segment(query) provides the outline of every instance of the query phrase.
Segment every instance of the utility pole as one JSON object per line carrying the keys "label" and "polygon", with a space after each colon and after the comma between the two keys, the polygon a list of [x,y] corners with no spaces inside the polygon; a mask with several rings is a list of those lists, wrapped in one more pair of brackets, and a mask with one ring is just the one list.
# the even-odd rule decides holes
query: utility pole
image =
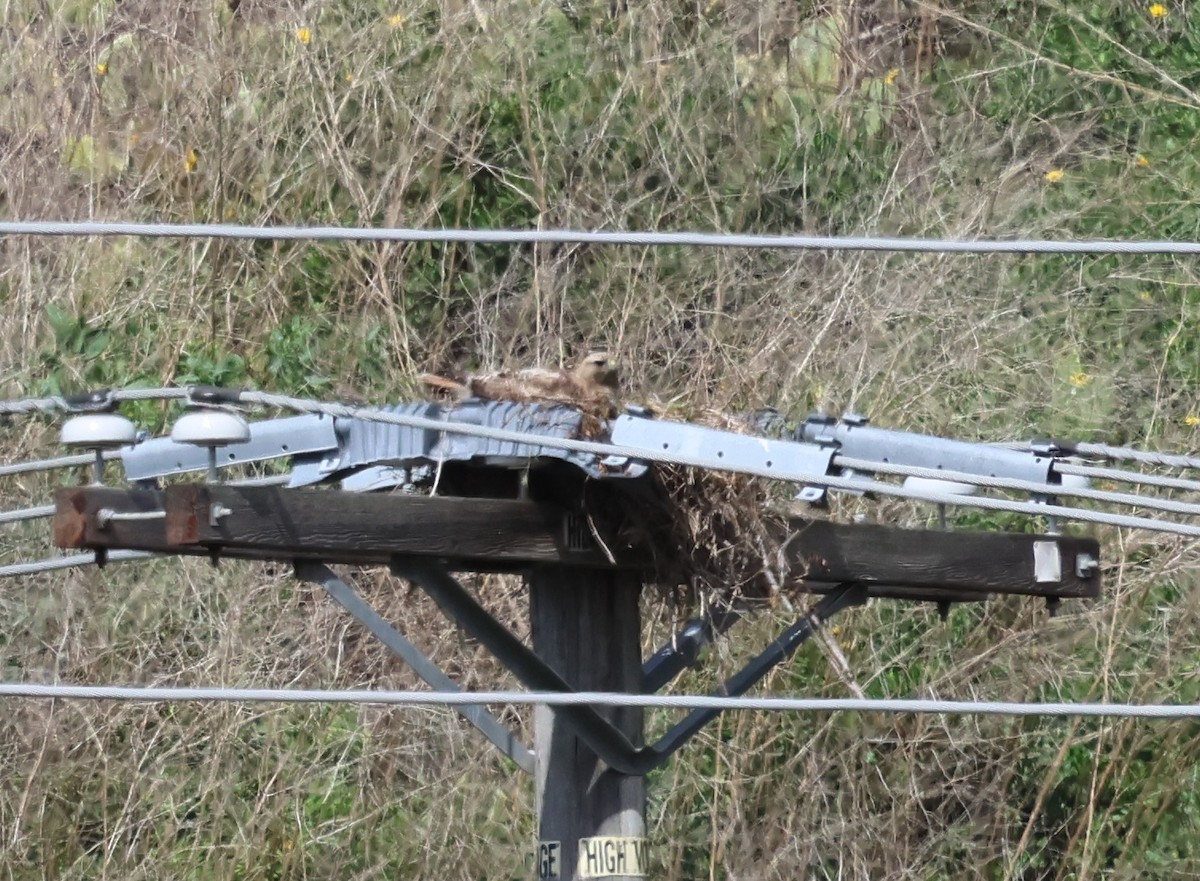
{"label": "utility pole", "polygon": [[[59,547],[106,551],[128,549],[204,557],[283,561],[296,565],[298,576],[317,583],[438,691],[455,690],[455,685],[335,576],[324,564],[386,565],[424,590],[449,618],[496,656],[526,688],[537,691],[656,692],[699,658],[701,648],[740,617],[741,611],[697,619],[643,663],[638,595],[655,548],[625,548],[613,558],[585,539],[571,505],[530,499],[368,494],[322,490],[209,484],[171,485],[160,491],[97,486],[61,489],[56,496],[55,537]],[[714,693],[743,695],[834,614],[873,597],[939,603],[980,601],[995,593],[1083,599],[1099,595],[1098,542],[1072,536],[930,531],[792,518],[777,538],[791,574],[787,585],[819,595],[821,599]],[[540,879],[637,879],[647,875],[646,773],[662,765],[718,714],[712,710],[693,710],[653,744],[645,744],[642,709],[575,705],[536,709],[534,754],[482,707],[465,708],[462,715],[520,767],[533,770],[536,783],[539,838],[531,875]],[[530,596],[532,647],[517,637],[452,576],[461,571],[525,572]]]}
{"label": "utility pole", "polygon": [[[537,878],[571,880],[593,878],[636,879],[647,873],[646,794],[645,776],[621,774],[605,765],[550,708],[535,708],[536,783],[538,822]],[[641,585],[636,573],[612,570],[541,566],[533,568],[528,578],[533,650],[576,690],[635,693],[642,692],[639,600]],[[643,745],[643,710],[637,707],[599,708],[600,713],[639,748]]]}

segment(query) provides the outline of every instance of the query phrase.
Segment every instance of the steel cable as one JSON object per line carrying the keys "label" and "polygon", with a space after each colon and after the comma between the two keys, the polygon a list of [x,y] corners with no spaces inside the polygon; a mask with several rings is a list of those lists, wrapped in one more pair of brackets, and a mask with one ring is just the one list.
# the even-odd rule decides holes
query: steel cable
{"label": "steel cable", "polygon": [[1013,478],[1007,478],[956,471],[904,465],[842,456],[838,454],[833,458],[836,465],[858,471],[869,471],[899,476],[908,476],[964,483],[984,488],[1029,492],[1057,497],[1064,496],[1139,507],[1194,516],[1200,515],[1200,504],[1088,488],[1049,484]]}
{"label": "steel cable", "polygon": [[[95,564],[95,553],[80,554],[46,559],[37,561],[0,566],[0,577],[21,576],[32,575]],[[106,553],[106,562],[118,562],[148,559],[157,555],[148,552],[128,550],[113,550]]]}
{"label": "steel cable", "polygon": [[1075,254],[1200,255],[1200,242],[1142,241],[964,240],[853,236],[770,235],[710,232],[599,231],[569,230],[375,228],[322,226],[281,226],[267,227],[224,224],[178,224],[87,221],[0,221],[0,236],[133,236],[157,238],[202,238],[289,241],[435,242],[481,244],[581,244],[643,247],[676,246],[801,250],[829,250],[934,253],[1013,254]]}
{"label": "steel cable", "polygon": [[1200,492],[1200,481],[1183,478],[1175,478],[1096,466],[1085,465],[1071,462],[1057,462],[1054,467],[1056,472],[1066,475],[1073,475],[1098,479],[1131,483],[1168,489],[1176,489],[1193,492]]}
{"label": "steel cable", "polygon": [[930,699],[754,697],[732,697],[712,695],[661,695],[606,692],[535,692],[511,691],[446,692],[149,686],[80,685],[25,683],[0,683],[0,698],[148,701],[171,701],[375,704],[421,707],[448,707],[492,704],[558,706],[595,706],[681,709],[746,710],[776,712],[866,712],[1075,717],[1109,717],[1163,719],[1200,719],[1200,704],[1152,704],[969,701]]}

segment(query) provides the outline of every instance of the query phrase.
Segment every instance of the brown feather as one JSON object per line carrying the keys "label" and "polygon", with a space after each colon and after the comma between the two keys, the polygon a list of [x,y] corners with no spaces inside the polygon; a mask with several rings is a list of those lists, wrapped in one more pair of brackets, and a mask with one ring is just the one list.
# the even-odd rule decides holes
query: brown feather
{"label": "brown feather", "polygon": [[594,352],[585,357],[573,370],[540,368],[527,368],[514,371],[508,370],[470,375],[460,382],[429,374],[419,377],[425,385],[441,392],[450,392],[456,401],[470,397],[521,403],[550,403],[573,407],[585,413],[585,433],[595,435],[601,429],[601,421],[617,416],[619,381],[615,364],[605,352]]}

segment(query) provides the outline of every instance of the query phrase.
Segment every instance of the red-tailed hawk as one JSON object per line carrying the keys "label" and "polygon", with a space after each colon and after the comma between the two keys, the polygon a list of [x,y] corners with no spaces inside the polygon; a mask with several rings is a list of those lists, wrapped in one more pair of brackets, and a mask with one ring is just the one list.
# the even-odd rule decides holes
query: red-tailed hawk
{"label": "red-tailed hawk", "polygon": [[619,377],[616,362],[605,352],[594,352],[587,355],[573,370],[540,368],[472,374],[459,381],[426,373],[419,378],[426,386],[440,393],[448,393],[454,400],[464,400],[471,397],[527,403],[552,403],[568,405],[602,418],[613,418],[618,412]]}

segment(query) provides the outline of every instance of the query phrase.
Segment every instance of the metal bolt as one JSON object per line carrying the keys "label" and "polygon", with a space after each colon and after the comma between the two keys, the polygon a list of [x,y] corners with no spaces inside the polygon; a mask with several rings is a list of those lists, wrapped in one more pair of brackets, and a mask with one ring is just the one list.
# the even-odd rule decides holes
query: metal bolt
{"label": "metal bolt", "polygon": [[165,519],[166,512],[161,510],[134,512],[120,512],[110,508],[102,508],[96,512],[97,527],[104,530],[112,521],[144,521]]}
{"label": "metal bolt", "polygon": [[1083,579],[1088,579],[1094,576],[1099,568],[1099,560],[1091,554],[1085,553],[1079,553],[1076,558],[1076,577]]}

